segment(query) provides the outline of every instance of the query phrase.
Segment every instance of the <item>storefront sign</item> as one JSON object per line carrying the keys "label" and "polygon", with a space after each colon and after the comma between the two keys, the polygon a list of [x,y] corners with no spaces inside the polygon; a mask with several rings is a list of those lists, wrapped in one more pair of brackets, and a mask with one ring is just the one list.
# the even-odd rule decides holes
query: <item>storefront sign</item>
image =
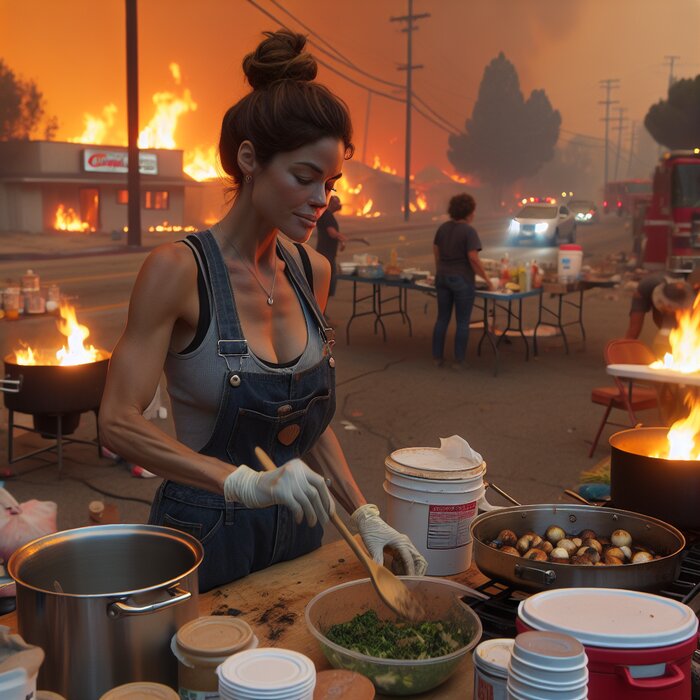
{"label": "storefront sign", "polygon": [[[84,171],[89,172],[128,173],[128,153],[125,151],[112,151],[97,149],[85,149],[83,152],[83,163]],[[139,152],[139,170],[141,174],[154,175],[158,175],[157,154]]]}

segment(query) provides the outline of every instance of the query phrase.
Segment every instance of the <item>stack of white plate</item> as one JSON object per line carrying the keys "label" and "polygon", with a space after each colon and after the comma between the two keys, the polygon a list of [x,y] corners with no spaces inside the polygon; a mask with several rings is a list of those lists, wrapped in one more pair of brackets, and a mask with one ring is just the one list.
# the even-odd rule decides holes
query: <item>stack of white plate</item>
{"label": "stack of white plate", "polygon": [[580,642],[568,635],[552,632],[534,632],[523,632],[516,637],[509,663],[507,684],[508,698],[514,700],[585,700],[587,696],[588,670],[586,652]]}
{"label": "stack of white plate", "polygon": [[217,674],[219,678],[219,695],[222,700],[312,700],[316,679],[316,672],[312,661],[304,655],[290,650],[274,648],[258,648],[240,652],[230,657],[217,668]]}

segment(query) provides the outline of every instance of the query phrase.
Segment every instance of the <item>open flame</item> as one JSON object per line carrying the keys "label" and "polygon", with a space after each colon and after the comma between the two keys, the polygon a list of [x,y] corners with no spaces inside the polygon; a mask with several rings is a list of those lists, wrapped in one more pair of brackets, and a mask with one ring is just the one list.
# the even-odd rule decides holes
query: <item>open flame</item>
{"label": "open flame", "polygon": [[372,168],[384,172],[395,175],[397,174],[397,170],[387,165],[382,164],[379,156],[375,154],[373,161]]}
{"label": "open flame", "polygon": [[105,358],[107,354],[91,345],[86,347],[85,341],[90,334],[89,328],[79,323],[77,319],[75,308],[62,301],[60,308],[60,319],[57,323],[58,330],[66,339],[66,344],[54,353],[50,351],[42,351],[26,346],[15,351],[15,362],[20,365],[60,365],[64,366],[85,364],[98,361]]}
{"label": "open flame", "polygon": [[94,228],[90,227],[89,223],[82,221],[80,217],[73,208],[67,207],[61,203],[58,207],[54,219],[54,229],[62,231],[85,232],[94,232]]}
{"label": "open flame", "polygon": [[[152,233],[162,233],[166,232],[169,233],[173,232],[177,233],[184,232],[188,233],[198,231],[196,227],[190,225],[184,226],[171,224],[167,221],[163,221],[162,223],[157,225],[148,227],[148,231]],[[128,227],[125,227],[125,232],[128,232]]]}
{"label": "open flame", "polygon": [[[669,343],[672,351],[666,353],[663,360],[658,360],[649,366],[655,369],[667,369],[686,374],[700,372],[700,294],[690,310],[683,310],[677,314],[677,326],[670,332]],[[659,453],[651,456],[659,458],[678,460],[700,460],[700,400],[688,391],[685,402],[689,409],[688,415],[673,424],[667,433],[668,449],[666,454]]]}
{"label": "open flame", "polygon": [[79,137],[67,139],[72,142],[100,145],[98,144],[103,144],[108,134],[114,125],[117,108],[112,102],[103,108],[102,113],[102,117],[97,117],[86,112],[83,117],[84,125],[84,131]]}
{"label": "open flame", "polygon": [[695,299],[692,309],[680,311],[677,315],[677,327],[670,331],[669,340],[671,352],[666,353],[663,360],[658,360],[649,366],[655,369],[669,369],[686,374],[700,372],[700,294]]}
{"label": "open flame", "polygon": [[215,179],[219,178],[219,173],[217,169],[217,160],[216,149],[213,145],[207,149],[198,147],[185,153],[183,171],[195,180],[200,181]]}

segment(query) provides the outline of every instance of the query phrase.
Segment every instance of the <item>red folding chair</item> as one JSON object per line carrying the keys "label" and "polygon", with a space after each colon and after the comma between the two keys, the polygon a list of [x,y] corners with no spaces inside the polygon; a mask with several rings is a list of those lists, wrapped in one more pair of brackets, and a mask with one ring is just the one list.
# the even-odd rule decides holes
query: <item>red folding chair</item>
{"label": "red folding chair", "polygon": [[[637,412],[654,408],[659,409],[660,405],[658,392],[656,388],[645,386],[641,386],[633,380],[622,381],[619,377],[613,377],[616,385],[594,388],[590,397],[593,403],[605,406],[605,412],[592,444],[589,454],[589,458],[593,456],[604,428],[606,424],[615,425],[621,427],[632,427],[638,423]],[[641,341],[636,339],[617,339],[609,342],[605,347],[604,354],[606,365],[613,364],[633,364],[648,365],[657,359],[650,348]],[[630,426],[610,421],[608,419],[613,408],[626,410],[630,420]]]}

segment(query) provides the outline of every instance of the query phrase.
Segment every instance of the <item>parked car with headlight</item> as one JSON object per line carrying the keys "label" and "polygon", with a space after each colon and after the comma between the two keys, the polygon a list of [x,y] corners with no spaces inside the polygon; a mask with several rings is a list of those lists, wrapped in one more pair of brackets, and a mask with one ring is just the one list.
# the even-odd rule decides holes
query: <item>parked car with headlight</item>
{"label": "parked car with headlight", "polygon": [[530,241],[546,245],[556,246],[565,241],[574,243],[576,235],[576,223],[570,211],[566,206],[549,203],[533,203],[525,205],[511,221],[508,230],[508,240],[510,244],[516,245],[521,241]]}
{"label": "parked car with headlight", "polygon": [[567,207],[573,216],[576,223],[592,224],[599,222],[599,213],[596,205],[593,201],[585,200],[573,200],[568,202]]}

